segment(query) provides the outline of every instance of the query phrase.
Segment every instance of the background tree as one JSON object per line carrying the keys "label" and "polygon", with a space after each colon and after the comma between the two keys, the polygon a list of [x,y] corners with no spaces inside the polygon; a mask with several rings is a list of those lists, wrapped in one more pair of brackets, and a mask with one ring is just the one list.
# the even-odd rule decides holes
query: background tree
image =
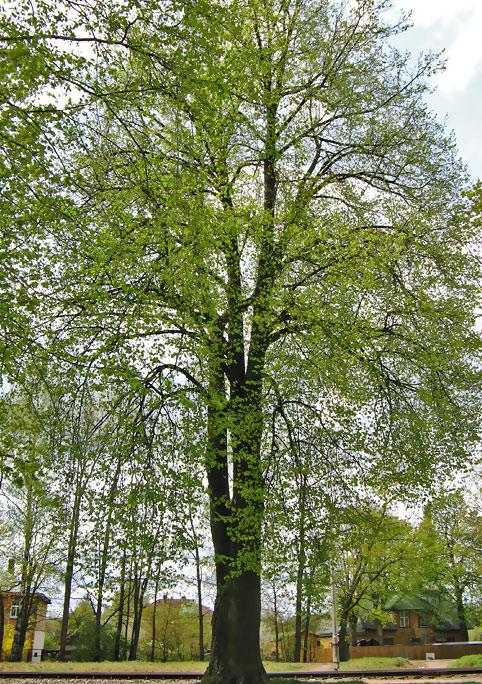
{"label": "background tree", "polygon": [[481,572],[482,524],[481,516],[467,505],[464,494],[461,489],[437,495],[427,506],[423,525],[428,543],[428,553],[432,556],[434,567],[438,569],[438,581],[442,589],[446,591],[457,607],[457,618],[465,640],[469,640],[465,605],[471,600],[481,596],[482,590]]}
{"label": "background tree", "polygon": [[389,617],[385,609],[385,603],[400,577],[400,570],[410,556],[419,558],[414,530],[410,524],[389,513],[388,503],[380,505],[363,505],[360,501],[357,506],[345,511],[345,530],[342,541],[338,544],[337,553],[338,559],[334,567],[334,575],[338,590],[339,610],[339,638],[340,660],[344,661],[349,659],[349,632],[351,627],[355,629],[360,609],[364,609],[365,614],[370,614],[378,621],[380,634],[384,623]]}

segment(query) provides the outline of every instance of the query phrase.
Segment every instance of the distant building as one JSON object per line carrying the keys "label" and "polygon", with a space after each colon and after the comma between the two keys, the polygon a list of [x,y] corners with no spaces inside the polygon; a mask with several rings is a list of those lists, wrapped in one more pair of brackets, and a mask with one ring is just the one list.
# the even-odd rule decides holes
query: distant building
{"label": "distant building", "polygon": [[[384,624],[370,617],[370,610],[365,605],[365,611],[361,610],[356,626],[350,630],[351,652],[353,657],[376,656],[406,656],[410,653],[413,658],[425,658],[424,654],[420,656],[415,655],[417,649],[423,651],[425,646],[430,651],[443,652],[447,655],[437,657],[452,658],[451,652],[456,653],[456,649],[448,646],[458,644],[460,653],[455,656],[482,652],[482,646],[468,644],[465,626],[460,624],[455,604],[436,593],[432,596],[421,597],[405,593],[393,595],[384,605],[384,610],[391,618]],[[314,631],[309,631],[306,640],[304,630],[301,635],[301,659],[310,662],[330,662],[332,636],[330,622],[326,620],[313,620]],[[291,659],[294,647],[294,632],[282,633],[278,646],[281,660]],[[276,646],[271,640],[264,648],[264,656],[270,659],[274,659]]]}
{"label": "distant building", "polygon": [[[45,625],[47,605],[51,603],[50,599],[41,593],[36,593],[33,598],[33,610],[31,615],[23,652],[23,661],[40,662],[42,658],[42,652],[44,647],[45,637]],[[0,596],[3,606],[4,623],[3,628],[2,659],[8,659],[11,651],[16,623],[20,606],[21,593],[13,591],[2,591]]]}
{"label": "distant building", "polygon": [[393,621],[383,625],[375,621],[361,617],[358,621],[354,645],[363,646],[410,644],[444,643],[463,642],[467,641],[467,634],[465,626],[461,625],[458,618],[456,606],[447,600],[441,600],[438,596],[433,600],[418,596],[406,594],[397,594],[390,598],[385,605],[385,610],[391,613]]}
{"label": "distant building", "polygon": [[[139,653],[145,657],[153,657],[157,660],[196,660],[199,656],[199,624],[198,603],[185,597],[179,598],[170,598],[166,594],[154,603],[150,603],[144,607],[141,621]],[[211,627],[212,609],[202,605],[203,623],[203,638],[204,653],[207,653],[211,642]]]}

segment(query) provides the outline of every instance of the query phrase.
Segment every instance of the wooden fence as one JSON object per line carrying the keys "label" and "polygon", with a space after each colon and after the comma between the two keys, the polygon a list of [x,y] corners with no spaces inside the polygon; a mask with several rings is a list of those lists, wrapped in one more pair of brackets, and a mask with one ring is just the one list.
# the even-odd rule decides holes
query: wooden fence
{"label": "wooden fence", "polygon": [[[377,657],[404,657],[410,660],[426,660],[426,653],[434,653],[436,659],[455,659],[465,655],[482,654],[482,643],[462,643],[433,644],[427,644],[372,646],[350,647],[350,658]],[[332,653],[330,648],[318,648],[314,654],[313,662],[327,663],[332,661]]]}

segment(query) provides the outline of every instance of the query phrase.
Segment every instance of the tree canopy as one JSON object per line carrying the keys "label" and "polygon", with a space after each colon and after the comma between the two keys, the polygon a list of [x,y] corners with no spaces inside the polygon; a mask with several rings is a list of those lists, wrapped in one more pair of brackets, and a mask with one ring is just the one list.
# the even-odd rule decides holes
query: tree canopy
{"label": "tree canopy", "polygon": [[[389,26],[386,0],[357,0],[351,3],[324,0],[136,1],[84,4],[43,0],[34,6],[24,2],[2,16],[0,41],[7,47],[3,70],[14,90],[2,104],[5,189],[3,196],[9,272],[26,284],[19,289],[7,281],[9,296],[0,313],[17,326],[24,316],[35,336],[18,335],[60,362],[66,374],[86,367],[97,386],[121,387],[143,405],[170,406],[172,415],[192,405],[199,408],[218,585],[208,680],[256,683],[265,676],[259,654],[261,532],[266,494],[265,444],[270,407],[311,399],[314,422],[354,471],[358,467],[369,486],[408,492],[438,477],[465,462],[468,444],[475,438],[473,315],[476,273],[472,250],[476,224],[468,218],[464,173],[453,144],[424,103],[430,77],[441,65],[436,55],[421,56],[416,64],[390,46],[390,36],[407,27],[405,18]],[[35,246],[25,251],[23,239]]]}

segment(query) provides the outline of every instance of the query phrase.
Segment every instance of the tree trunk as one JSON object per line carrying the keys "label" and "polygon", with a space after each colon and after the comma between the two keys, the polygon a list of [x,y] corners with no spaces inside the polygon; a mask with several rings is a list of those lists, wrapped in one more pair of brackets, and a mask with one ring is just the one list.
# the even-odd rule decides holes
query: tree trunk
{"label": "tree trunk", "polygon": [[144,597],[147,584],[147,577],[143,580],[139,579],[135,581],[134,590],[134,612],[132,628],[132,633],[128,659],[131,661],[137,660],[137,655],[140,632],[144,602]]}
{"label": "tree trunk", "polygon": [[[262,505],[262,484],[257,457],[261,438],[262,418],[259,408],[260,396],[251,398],[248,403],[239,398],[239,404],[233,403],[237,410],[237,418],[231,418],[233,451],[233,494],[230,498],[227,458],[227,445],[226,416],[219,407],[219,400],[225,395],[223,376],[212,369],[211,384],[213,403],[208,408],[208,448],[206,457],[210,497],[210,516],[216,563],[217,593],[212,621],[212,640],[210,662],[203,680],[208,684],[258,684],[266,679],[260,651],[260,613],[261,609],[259,563],[261,545],[260,512]],[[254,380],[252,386],[261,391],[261,383]]]}
{"label": "tree trunk", "polygon": [[99,588],[99,592],[97,598],[96,605],[94,613],[95,617],[94,640],[94,653],[93,660],[96,662],[100,662],[102,659],[101,642],[101,637],[102,621],[101,623],[103,600],[103,587]]}
{"label": "tree trunk", "polygon": [[98,662],[102,659],[101,646],[102,614],[103,606],[103,596],[106,577],[106,573],[109,556],[109,548],[111,539],[111,535],[113,512],[113,508],[117,492],[121,469],[121,460],[119,456],[116,464],[116,468],[106,502],[107,510],[107,516],[104,533],[99,566],[98,585],[98,589],[95,613],[94,655],[94,660]]}
{"label": "tree trunk", "polygon": [[347,662],[350,658],[350,651],[347,630],[347,616],[340,618],[339,639],[339,654],[340,662]]}
{"label": "tree trunk", "polygon": [[156,617],[157,603],[159,583],[159,574],[156,575],[155,587],[153,608],[152,615],[152,630],[151,635],[152,641],[150,659],[153,663],[155,659],[155,652],[156,630]]}
{"label": "tree trunk", "polygon": [[275,582],[273,581],[272,585],[273,589],[274,609],[275,636],[275,662],[279,662],[280,658],[279,649],[279,632],[278,615],[277,600],[277,596]]}
{"label": "tree trunk", "polygon": [[307,603],[306,607],[305,628],[304,640],[303,649],[303,660],[305,663],[308,662],[308,656],[309,634],[311,614],[311,595],[312,573],[310,572],[307,589]]}
{"label": "tree trunk", "polygon": [[120,661],[120,650],[122,635],[122,629],[125,595],[125,576],[126,556],[126,552],[124,548],[122,559],[121,568],[121,573],[119,593],[119,604],[117,620],[116,632],[113,657],[115,661]]}
{"label": "tree trunk", "polygon": [[378,620],[376,620],[376,636],[378,643],[378,645],[382,646],[383,644],[383,627],[382,623]]}
{"label": "tree trunk", "polygon": [[349,619],[350,646],[356,646],[357,640],[357,620],[356,616],[352,615],[351,615]]}
{"label": "tree trunk", "polygon": [[196,569],[197,595],[198,595],[198,614],[199,636],[199,660],[204,661],[204,628],[203,617],[202,594],[202,576],[200,562],[199,550],[196,543],[195,551]]}
{"label": "tree trunk", "polygon": [[69,620],[70,603],[74,565],[77,547],[77,542],[79,526],[80,501],[81,495],[80,491],[76,491],[75,496],[71,522],[68,546],[68,551],[64,583],[64,595],[63,610],[60,637],[59,660],[64,662],[65,658]]}
{"label": "tree trunk", "polygon": [[306,560],[305,537],[305,507],[306,493],[304,479],[302,475],[300,486],[298,504],[300,519],[299,518],[298,544],[298,563],[296,581],[295,627],[295,639],[293,657],[293,662],[300,662],[301,658],[302,607],[303,587]]}
{"label": "tree trunk", "polygon": [[32,609],[32,602],[31,597],[25,593],[21,597],[16,622],[10,657],[10,662],[21,662]]}
{"label": "tree trunk", "polygon": [[227,684],[255,684],[265,679],[265,672],[261,661],[259,636],[260,624],[260,578],[257,573],[246,571],[236,577],[228,578],[216,598],[212,627],[213,634],[210,663],[204,679],[207,682]]}
{"label": "tree trunk", "polygon": [[[128,586],[129,587],[127,597],[127,607],[125,627],[124,637],[123,656],[122,660],[127,660],[129,630],[131,609],[132,583],[130,580]],[[131,559],[129,573],[129,577],[132,577],[132,557]]]}
{"label": "tree trunk", "polygon": [[15,662],[21,661],[33,605],[32,586],[32,573],[33,569],[30,554],[30,549],[33,532],[34,523],[33,518],[33,494],[31,486],[28,485],[26,491],[26,505],[24,533],[21,577],[20,588],[21,594],[10,657],[10,661]]}
{"label": "tree trunk", "polygon": [[134,579],[133,603],[134,611],[132,623],[132,629],[128,660],[132,661],[136,660],[137,654],[138,636],[139,614],[139,605],[140,583],[138,579]]}
{"label": "tree trunk", "polygon": [[[276,259],[274,245],[275,211],[277,183],[276,170],[276,106],[270,91],[267,98],[263,169],[264,183],[263,220],[255,286],[253,291],[252,320],[249,341],[245,336],[245,305],[241,274],[241,257],[237,237],[232,233],[227,234],[223,243],[227,274],[225,323],[217,320],[209,339],[209,358],[208,413],[206,467],[209,486],[211,530],[215,554],[217,592],[212,622],[212,642],[210,662],[204,678],[205,684],[259,684],[266,680],[260,648],[261,592],[261,530],[265,497],[261,460],[261,442],[263,430],[263,379],[266,354],[269,345],[272,325],[270,303],[276,272]],[[219,196],[230,221],[232,206],[228,184],[223,181]],[[228,450],[228,432],[232,463],[232,496],[229,485]],[[226,377],[229,383],[229,403],[227,399]]]}
{"label": "tree trunk", "polygon": [[459,630],[461,634],[461,641],[468,641],[469,639],[466,617],[465,613],[465,609],[463,601],[463,591],[460,586],[460,585],[456,580],[455,585],[455,596],[456,600],[457,614],[459,625]]}

